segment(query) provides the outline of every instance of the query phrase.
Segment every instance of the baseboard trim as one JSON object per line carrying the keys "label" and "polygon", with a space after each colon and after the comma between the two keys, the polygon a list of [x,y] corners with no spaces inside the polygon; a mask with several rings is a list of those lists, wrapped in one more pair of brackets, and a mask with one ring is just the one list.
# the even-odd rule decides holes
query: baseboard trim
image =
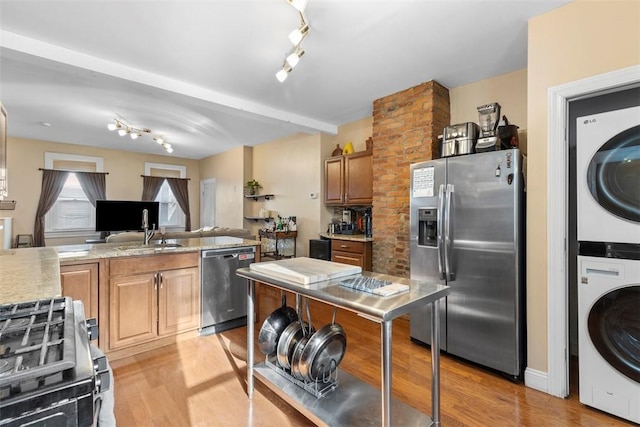
{"label": "baseboard trim", "polygon": [[549,388],[548,381],[548,373],[540,371],[535,370],[530,368],[525,368],[524,380],[526,386],[543,392],[548,393]]}

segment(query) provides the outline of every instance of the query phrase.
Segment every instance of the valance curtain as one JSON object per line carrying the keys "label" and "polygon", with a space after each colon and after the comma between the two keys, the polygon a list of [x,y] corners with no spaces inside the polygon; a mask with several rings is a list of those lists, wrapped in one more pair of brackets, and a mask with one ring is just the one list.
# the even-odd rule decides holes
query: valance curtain
{"label": "valance curtain", "polygon": [[191,231],[190,211],[189,207],[188,184],[189,179],[181,178],[166,178],[167,182],[175,197],[179,205],[183,211],[186,217],[185,222],[185,231]]}
{"label": "valance curtain", "polygon": [[34,228],[34,246],[39,247],[45,246],[44,228],[44,217],[54,204],[63,189],[70,172],[66,171],[44,169],[43,173],[41,193],[36,213]]}

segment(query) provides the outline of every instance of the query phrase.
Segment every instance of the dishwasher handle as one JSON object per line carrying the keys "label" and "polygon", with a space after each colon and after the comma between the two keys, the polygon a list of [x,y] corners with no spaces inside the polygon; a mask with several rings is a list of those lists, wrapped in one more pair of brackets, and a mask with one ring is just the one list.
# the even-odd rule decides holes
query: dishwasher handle
{"label": "dishwasher handle", "polygon": [[204,259],[212,259],[210,258],[225,259],[239,258],[242,260],[255,258],[255,250],[253,247],[249,249],[213,250],[203,250],[200,256]]}

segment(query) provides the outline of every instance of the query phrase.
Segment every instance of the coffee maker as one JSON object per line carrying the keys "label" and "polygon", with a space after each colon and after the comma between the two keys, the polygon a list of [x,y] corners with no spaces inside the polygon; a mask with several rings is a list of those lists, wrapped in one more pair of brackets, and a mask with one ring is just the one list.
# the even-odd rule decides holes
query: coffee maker
{"label": "coffee maker", "polygon": [[480,134],[475,146],[475,151],[477,152],[494,151],[499,141],[498,128],[500,117],[500,112],[501,106],[497,102],[479,106],[477,109],[479,114]]}

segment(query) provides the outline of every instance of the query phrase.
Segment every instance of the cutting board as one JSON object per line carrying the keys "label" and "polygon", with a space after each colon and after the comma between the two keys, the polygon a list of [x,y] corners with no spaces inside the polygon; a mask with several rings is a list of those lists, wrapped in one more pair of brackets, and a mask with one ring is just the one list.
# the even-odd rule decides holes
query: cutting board
{"label": "cutting board", "polygon": [[270,261],[250,264],[249,268],[254,272],[287,280],[302,284],[308,284],[355,274],[361,273],[362,269],[358,266],[354,266],[312,258],[304,257],[299,257],[275,261]]}

